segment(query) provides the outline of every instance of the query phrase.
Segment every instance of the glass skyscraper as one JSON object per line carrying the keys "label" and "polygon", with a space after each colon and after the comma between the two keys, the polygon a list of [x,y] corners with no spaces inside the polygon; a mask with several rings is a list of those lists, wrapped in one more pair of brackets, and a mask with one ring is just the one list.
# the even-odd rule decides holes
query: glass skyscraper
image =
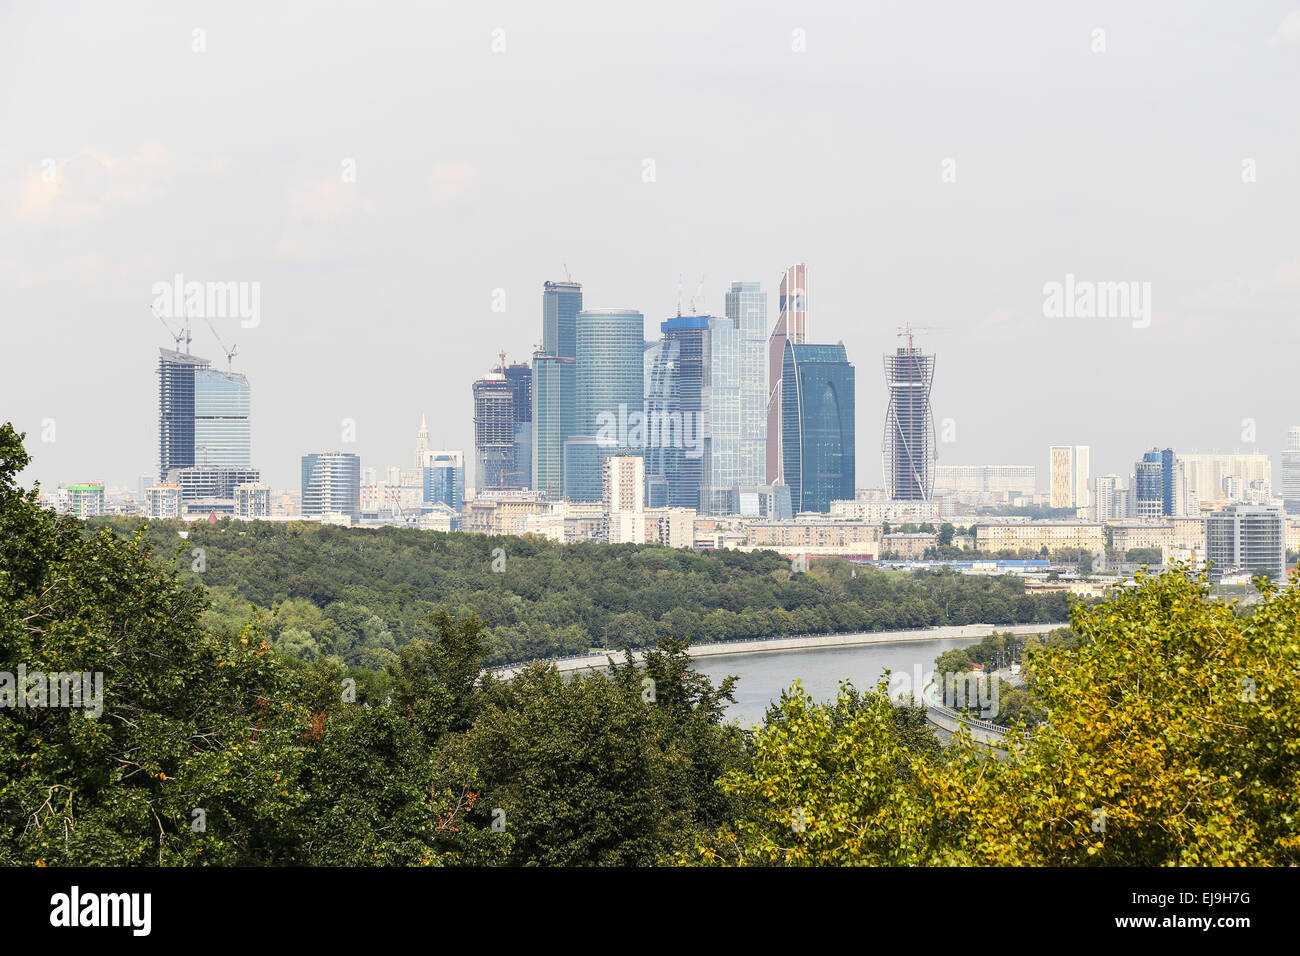
{"label": "glass skyscraper", "polygon": [[712,411],[710,385],[712,324],[715,320],[707,316],[679,316],[661,322],[662,342],[657,352],[646,397],[644,440],[647,477],[664,478],[667,506],[701,509],[701,488],[706,473],[707,443]]}
{"label": "glass skyscraper", "polygon": [[800,345],[787,341],[782,372],[781,447],[783,480],[790,490],[792,508],[797,513],[803,511],[829,512],[831,500],[852,500],[855,494],[855,375],[843,345]]}
{"label": "glass skyscraper", "polygon": [[208,368],[198,368],[194,376],[194,438],[195,464],[206,467],[251,467],[250,398],[249,385],[245,376]]}
{"label": "glass skyscraper", "polygon": [[159,348],[159,473],[162,480],[180,483],[184,501],[211,497],[230,498],[235,484],[259,481],[259,472],[251,466],[250,388],[247,378],[241,374],[213,369],[209,360],[165,348]]}
{"label": "glass skyscraper", "polygon": [[726,296],[725,318],[713,317],[710,322],[709,437],[703,508],[709,513],[722,513],[735,505],[735,487],[762,485],[765,479],[767,434],[765,415],[767,396],[767,298],[757,282],[733,282]]}
{"label": "glass skyscraper", "polygon": [[532,394],[532,420],[531,487],[554,501],[565,497],[564,446],[577,427],[576,389],[577,317],[582,308],[581,283],[548,281],[544,285],[543,308],[543,346],[533,357]]}
{"label": "glass skyscraper", "polygon": [[883,469],[887,494],[891,500],[928,501],[933,497],[936,451],[935,430],[930,398],[936,358],[914,348],[909,330],[905,346],[884,357],[884,371],[889,400],[882,444]]}
{"label": "glass skyscraper", "polygon": [[781,445],[785,432],[782,417],[784,406],[782,377],[786,343],[803,344],[807,339],[808,305],[806,264],[791,265],[783,274],[779,284],[779,315],[768,342],[768,359],[769,363],[766,436],[766,483],[770,484],[785,476],[781,472],[785,459]]}
{"label": "glass skyscraper", "polygon": [[457,515],[461,513],[464,497],[465,478],[463,453],[459,451],[428,451],[423,471],[423,503],[427,506],[441,504],[449,508]]}
{"label": "glass skyscraper", "polygon": [[348,514],[354,524],[360,521],[360,458],[353,453],[328,452],[302,456],[301,481],[301,507],[304,516],[319,516],[330,513]]}
{"label": "glass skyscraper", "polygon": [[[630,430],[644,414],[644,316],[635,310],[603,309],[582,311],[576,316],[575,403],[575,434],[565,441],[565,448],[584,446],[579,462],[564,464],[565,495],[573,500],[592,500],[586,497],[576,498],[568,483],[571,476],[580,481],[586,495],[588,489],[603,487],[603,456],[630,452],[626,447]],[[603,454],[591,455],[587,440],[594,440]],[[641,454],[638,446],[629,453]]]}

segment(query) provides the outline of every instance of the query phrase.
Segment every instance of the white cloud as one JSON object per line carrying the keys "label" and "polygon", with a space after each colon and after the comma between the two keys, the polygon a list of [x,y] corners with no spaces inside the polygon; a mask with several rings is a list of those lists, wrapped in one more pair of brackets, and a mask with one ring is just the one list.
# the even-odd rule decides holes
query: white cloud
{"label": "white cloud", "polygon": [[1300,7],[1287,14],[1277,28],[1271,40],[1272,44],[1277,45],[1300,46]]}

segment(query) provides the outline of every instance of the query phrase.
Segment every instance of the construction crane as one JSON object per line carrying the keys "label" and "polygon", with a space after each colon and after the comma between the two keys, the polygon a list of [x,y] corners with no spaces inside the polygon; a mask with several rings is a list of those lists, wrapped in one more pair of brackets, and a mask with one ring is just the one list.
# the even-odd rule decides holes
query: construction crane
{"label": "construction crane", "polygon": [[237,344],[227,349],[217,333],[210,319],[204,316],[209,328],[217,341],[219,346],[226,355],[227,359],[228,371],[231,371],[233,358],[237,351]]}
{"label": "construction crane", "polygon": [[902,326],[897,327],[897,334],[906,338],[906,347],[909,352],[913,349],[913,333],[917,331],[949,331],[948,327],[931,327],[915,326],[909,323],[907,323]]}
{"label": "construction crane", "polygon": [[180,351],[181,340],[185,341],[185,352],[188,354],[192,336],[189,324],[188,317],[185,320],[181,332],[174,331],[164,318],[156,312],[152,306],[150,306],[150,311],[164,326],[170,336],[174,339],[176,346],[176,351]]}
{"label": "construction crane", "polygon": [[691,300],[691,315],[700,315],[700,309],[703,299],[705,276],[702,274],[699,281],[695,295]]}

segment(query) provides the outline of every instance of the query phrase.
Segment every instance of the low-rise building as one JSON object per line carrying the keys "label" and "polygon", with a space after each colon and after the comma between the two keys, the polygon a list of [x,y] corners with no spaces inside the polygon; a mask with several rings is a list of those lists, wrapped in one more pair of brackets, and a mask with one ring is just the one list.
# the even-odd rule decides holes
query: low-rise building
{"label": "low-rise building", "polygon": [[982,552],[995,553],[1002,551],[1040,553],[1045,549],[1050,554],[1065,551],[1084,551],[1099,555],[1104,549],[1104,531],[1102,523],[1077,521],[1030,521],[1020,522],[999,520],[995,522],[982,522],[975,525],[976,549]]}

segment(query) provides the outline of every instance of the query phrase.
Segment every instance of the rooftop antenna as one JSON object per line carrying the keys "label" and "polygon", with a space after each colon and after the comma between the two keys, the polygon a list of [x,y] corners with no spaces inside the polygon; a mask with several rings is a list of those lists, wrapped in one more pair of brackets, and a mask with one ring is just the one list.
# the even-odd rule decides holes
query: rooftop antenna
{"label": "rooftop antenna", "polygon": [[677,286],[677,317],[682,317],[682,312],[683,276],[683,274],[679,273],[679,280]]}
{"label": "rooftop antenna", "polygon": [[506,372],[506,359],[507,353],[503,350],[499,352],[500,362],[500,373],[504,376]]}
{"label": "rooftop antenna", "polygon": [[567,267],[567,263],[563,264],[563,266],[567,282],[572,282],[572,276]]}
{"label": "rooftop antenna", "polygon": [[174,339],[177,351],[179,352],[182,339],[185,341],[185,353],[189,354],[189,345],[192,340],[192,336],[187,315],[185,318],[182,330],[178,332],[172,330],[171,326],[167,322],[151,305],[150,308],[151,313],[162,323],[170,336]]}
{"label": "rooftop antenna", "polygon": [[205,316],[205,320],[223,352],[225,352],[227,358],[228,372],[232,369],[233,358],[237,351],[237,344],[231,346],[231,348],[227,349],[217,333],[210,319]]}

